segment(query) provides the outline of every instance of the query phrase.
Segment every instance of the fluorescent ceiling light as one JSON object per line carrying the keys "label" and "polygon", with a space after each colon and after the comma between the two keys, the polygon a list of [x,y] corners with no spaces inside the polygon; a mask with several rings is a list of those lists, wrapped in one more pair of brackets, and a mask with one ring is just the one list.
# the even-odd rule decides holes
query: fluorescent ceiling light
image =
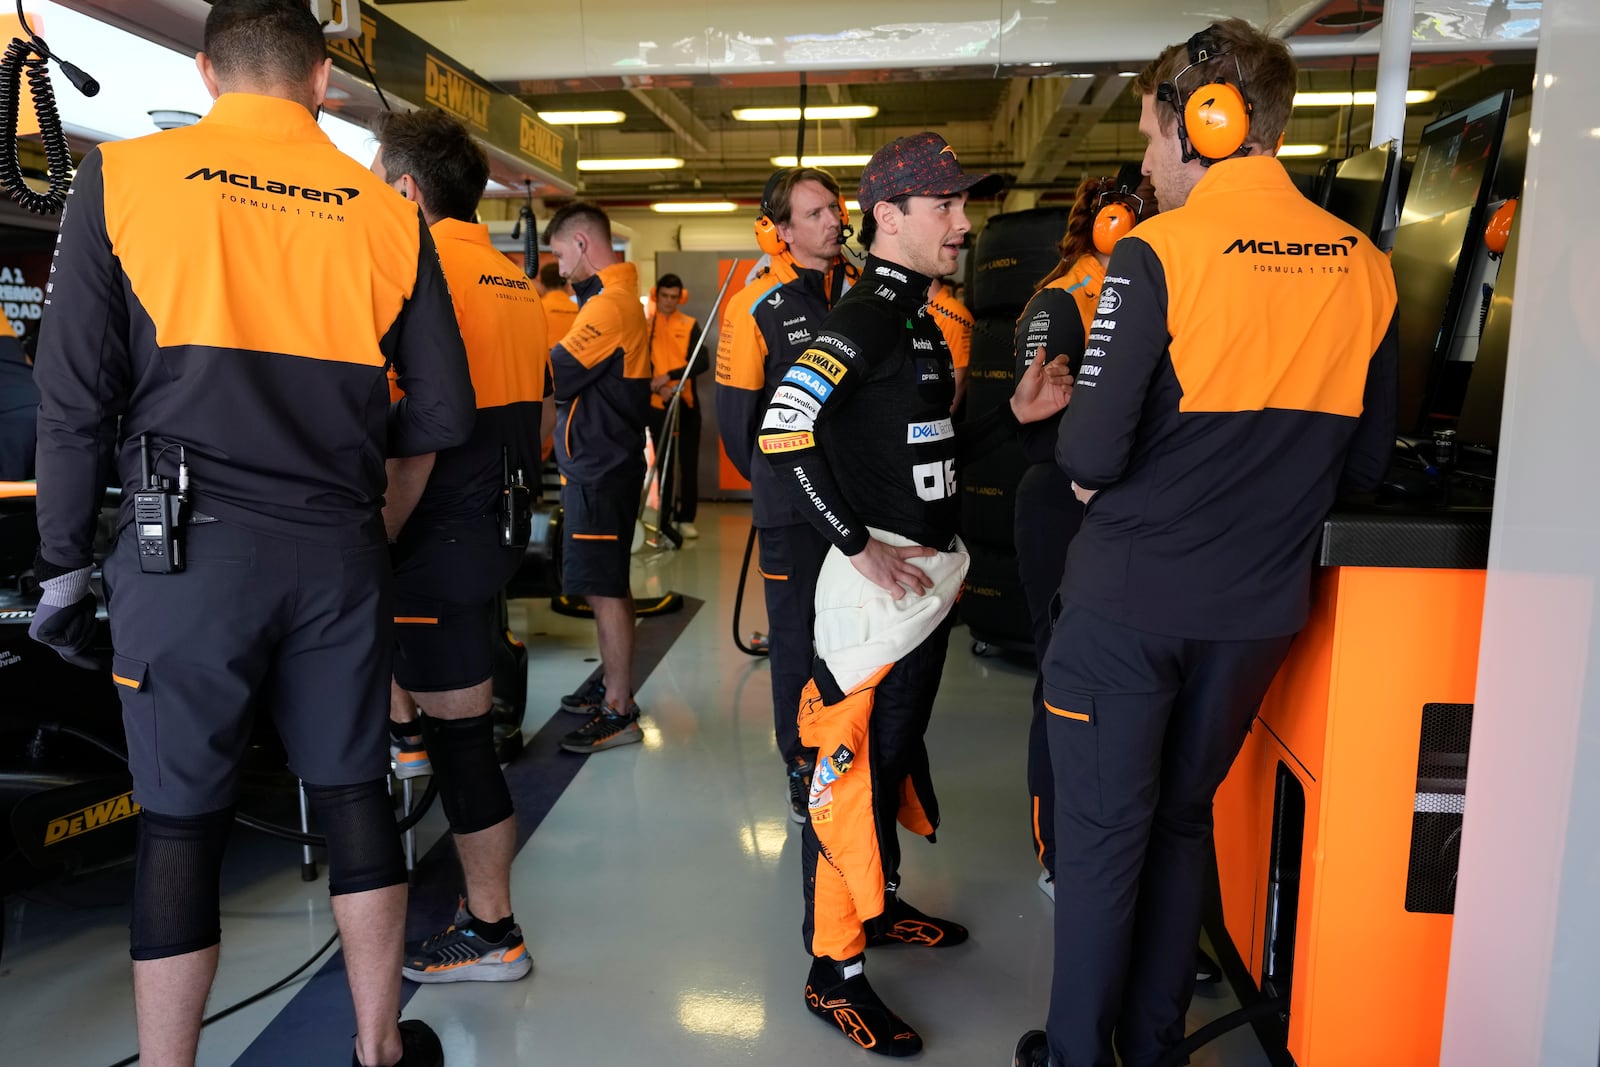
{"label": "fluorescent ceiling light", "polygon": [[715,202],[695,201],[685,202],[657,202],[650,205],[653,212],[669,214],[694,214],[729,213],[737,210],[738,204],[726,201]]}
{"label": "fluorescent ceiling light", "polygon": [[[850,120],[872,118],[880,112],[877,105],[841,105],[809,106],[805,108],[805,119],[810,120]],[[731,114],[735,120],[749,122],[791,122],[800,119],[800,109],[793,107],[771,107],[767,108],[735,108]]]}
{"label": "fluorescent ceiling light", "polygon": [[864,155],[806,155],[799,162],[794,155],[770,157],[773,165],[779,167],[805,166],[810,167],[863,167],[872,159],[871,153]]}
{"label": "fluorescent ceiling light", "polygon": [[578,110],[574,111],[540,111],[536,113],[542,121],[552,125],[618,124],[624,122],[627,116],[624,112],[613,110]]}
{"label": "fluorescent ceiling light", "polygon": [[1327,150],[1327,146],[1323,144],[1284,144],[1278,148],[1276,155],[1281,158],[1288,157],[1312,157],[1324,154]]}
{"label": "fluorescent ceiling light", "polygon": [[1121,71],[1116,75],[1119,77],[1132,78],[1137,77],[1140,72],[1136,71]]}
{"label": "fluorescent ceiling light", "polygon": [[[1294,94],[1293,107],[1343,107],[1352,105],[1352,94],[1346,91],[1312,92],[1305,91]],[[1435,90],[1418,89],[1406,91],[1406,101],[1407,105],[1433,102],[1437,94]],[[1358,91],[1353,94],[1353,103],[1357,106],[1374,106],[1376,101],[1376,91]]]}
{"label": "fluorescent ceiling light", "polygon": [[634,171],[667,170],[683,168],[685,162],[682,158],[672,157],[656,157],[652,158],[583,159],[577,161],[577,169],[581,171]]}
{"label": "fluorescent ceiling light", "polygon": [[859,213],[861,209],[861,206],[858,200],[852,199],[845,202],[845,209],[853,213]]}

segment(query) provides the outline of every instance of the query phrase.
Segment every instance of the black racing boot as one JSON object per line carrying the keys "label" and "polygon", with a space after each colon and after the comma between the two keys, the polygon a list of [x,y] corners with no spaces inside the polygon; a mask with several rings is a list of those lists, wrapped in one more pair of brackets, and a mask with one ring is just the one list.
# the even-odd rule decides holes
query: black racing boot
{"label": "black racing boot", "polygon": [[808,1009],[820,1018],[838,1027],[845,1036],[867,1051],[896,1058],[913,1056],[922,1050],[922,1039],[913,1029],[885,1006],[865,979],[863,958],[859,956],[841,963],[826,957],[815,957],[807,982],[805,996]]}
{"label": "black racing boot", "polygon": [[900,899],[895,888],[885,891],[885,907],[883,913],[864,924],[867,947],[876,947],[901,944],[943,948],[961,944],[968,939],[969,933],[965,927],[955,922],[926,915]]}
{"label": "black racing boot", "polygon": [[1050,1055],[1045,1031],[1033,1030],[1026,1032],[1019,1041],[1014,1053],[1013,1067],[1050,1067]]}
{"label": "black racing boot", "polygon": [[[433,1030],[420,1020],[404,1020],[398,1023],[402,1046],[402,1057],[392,1067],[443,1067],[444,1059],[442,1044]],[[353,1067],[363,1067],[358,1057],[352,1054]]]}

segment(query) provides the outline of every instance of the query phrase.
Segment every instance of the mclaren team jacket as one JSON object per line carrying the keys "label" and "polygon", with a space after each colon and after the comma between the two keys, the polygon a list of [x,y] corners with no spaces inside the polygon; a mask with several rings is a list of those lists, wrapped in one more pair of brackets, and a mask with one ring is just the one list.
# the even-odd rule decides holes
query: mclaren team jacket
{"label": "mclaren team jacket", "polygon": [[727,303],[717,351],[716,390],[717,417],[724,448],[733,465],[752,483],[753,523],[760,529],[805,523],[806,518],[766,461],[755,460],[758,429],[764,412],[790,366],[806,350],[829,313],[827,275],[820,271],[798,267],[786,256],[778,256]]}
{"label": "mclaren team jacket", "polygon": [[39,395],[20,343],[6,318],[0,314],[0,481],[16,481],[30,479],[33,474]]}
{"label": "mclaren team jacket", "polygon": [[639,300],[636,265],[624,262],[611,265],[574,287],[582,306],[572,327],[550,352],[557,407],[556,452],[561,474],[570,481],[590,485],[630,465],[643,463],[644,435],[651,373],[647,326]]}
{"label": "mclaren team jacket", "polygon": [[548,291],[542,298],[542,304],[545,312],[547,337],[554,340],[564,337],[570,329],[577,316],[578,305],[574,297],[563,288]]}
{"label": "mclaren team jacket", "polygon": [[539,485],[540,424],[549,350],[543,306],[530,281],[503,255],[493,248],[486,225],[443,218],[431,227],[465,346],[478,410],[472,435],[464,444],[440,452],[410,521],[439,522],[471,518],[495,512],[503,480],[502,449],[512,470],[522,469],[527,485]]}
{"label": "mclaren team jacket", "polygon": [[[1015,352],[1015,375],[1019,380],[1040,353],[1048,360],[1062,354],[1068,355],[1070,372],[1075,376],[1079,373],[1086,336],[1091,330],[1105,270],[1094,254],[1084,254],[1074,262],[1068,272],[1051,282],[1032,297],[1018,320],[1014,336]],[[1018,434],[1029,463],[1053,462],[1061,415],[1022,426]]]}
{"label": "mclaren team jacket", "polygon": [[928,306],[950,349],[954,368],[959,370],[969,367],[972,335],[975,327],[975,319],[965,305],[951,294],[949,288],[945,286]]}
{"label": "mclaren team jacket", "polygon": [[1253,639],[1296,632],[1307,617],[1315,545],[1341,481],[1350,489],[1372,489],[1381,479],[1393,445],[1397,357],[1395,285],[1388,261],[1363,235],[1305,200],[1273,157],[1245,157],[1211,166],[1183,207],[1157,215],[1119,242],[1112,257],[1073,397],[1062,422],[1057,461],[1080,486],[1097,491],[1069,551],[1062,597],[1122,624],[1157,634],[1211,640]]}
{"label": "mclaren team jacket", "polygon": [[930,278],[869,255],[860,280],[838,304],[812,342],[784,374],[758,429],[759,448],[796,506],[829,541],[848,556],[861,552],[869,541],[868,525],[945,552],[956,548],[959,513],[958,466],[1015,433],[1017,423],[1006,405],[963,425],[960,443],[949,413],[956,383],[948,345],[925,305]]}
{"label": "mclaren team jacket", "polygon": [[[687,365],[687,358],[698,342],[702,331],[696,319],[681,312],[663,315],[658,311],[650,316],[648,322],[652,378],[664,374],[674,381],[682,380]],[[704,372],[707,364],[703,356],[697,360],[691,380],[683,389],[682,401],[689,407],[698,407],[693,378]],[[665,400],[652,393],[650,401],[653,408],[665,409]]]}
{"label": "mclaren team jacket", "polygon": [[[35,375],[40,388],[38,517],[43,555],[49,563],[71,569],[91,563],[93,519],[113,451],[124,489],[140,487],[140,435],[147,435],[161,474],[175,477],[180,445],[187,459],[195,510],[274,536],[331,544],[361,544],[381,536],[385,456],[434,452],[462,443],[472,430],[474,400],[465,354],[433,244],[416,209],[332,145],[303,106],[277,98],[229,93],[197,125],[99,147],[84,157],[68,200],[53,263]],[[390,406],[385,369],[392,363],[407,397]],[[131,491],[121,521],[131,518]]]}

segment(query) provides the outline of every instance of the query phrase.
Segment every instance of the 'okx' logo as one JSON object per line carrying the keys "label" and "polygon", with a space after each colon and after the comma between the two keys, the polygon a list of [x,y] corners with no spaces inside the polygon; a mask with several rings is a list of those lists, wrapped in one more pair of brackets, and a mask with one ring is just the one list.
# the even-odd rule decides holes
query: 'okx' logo
{"label": "'okx' logo", "polygon": [[338,205],[357,197],[360,193],[356,188],[340,187],[331,190],[325,190],[269,179],[263,179],[257,175],[242,173],[221,168],[203,167],[186,176],[186,180],[216,181],[239,188],[276,195]]}

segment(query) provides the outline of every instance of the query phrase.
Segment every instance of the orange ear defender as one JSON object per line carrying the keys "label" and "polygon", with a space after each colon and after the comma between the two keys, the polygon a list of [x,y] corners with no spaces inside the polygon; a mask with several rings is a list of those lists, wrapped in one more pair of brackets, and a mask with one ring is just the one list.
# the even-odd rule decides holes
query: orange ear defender
{"label": "orange ear defender", "polygon": [[786,250],[786,244],[778,234],[776,222],[772,218],[771,199],[779,183],[789,173],[789,169],[781,169],[773,173],[769,178],[763,190],[758,217],[755,222],[754,229],[758,244],[762,252],[769,256],[777,256]]}
{"label": "orange ear defender", "polygon": [[1499,208],[1486,226],[1484,239],[1487,250],[1493,256],[1498,257],[1504,254],[1509,240],[1512,224],[1518,203],[1517,199],[1509,199]]}
{"label": "orange ear defender", "polygon": [[[1093,244],[1097,252],[1107,255],[1111,253],[1116,243],[1137,224],[1138,210],[1119,199],[1105,204],[1097,210],[1092,229]],[[1120,194],[1102,194],[1102,199],[1109,196],[1115,196]]]}
{"label": "orange ear defender", "polygon": [[1157,89],[1157,97],[1176,111],[1183,163],[1198,159],[1207,165],[1234,155],[1241,150],[1249,137],[1252,106],[1245,95],[1242,71],[1235,56],[1235,83],[1219,76],[1201,85],[1186,96],[1178,86],[1182,76],[1196,67],[1226,55],[1208,28],[1192,36],[1187,43],[1189,64]]}

